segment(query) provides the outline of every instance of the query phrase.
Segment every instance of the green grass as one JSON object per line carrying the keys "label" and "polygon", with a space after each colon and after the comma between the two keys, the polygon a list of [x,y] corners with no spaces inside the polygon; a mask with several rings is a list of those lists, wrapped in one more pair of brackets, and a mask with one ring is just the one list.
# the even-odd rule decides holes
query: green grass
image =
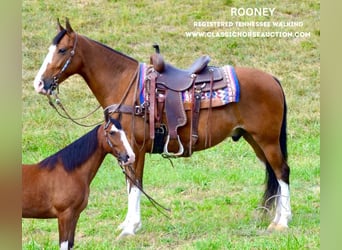
{"label": "green grass", "polygon": [[[55,34],[56,19],[68,17],[75,31],[104,43],[143,62],[148,62],[153,43],[159,43],[165,59],[178,66],[185,68],[201,54],[211,55],[213,65],[231,64],[260,68],[273,74],[281,80],[288,101],[288,138],[289,164],[291,168],[291,197],[293,216],[288,233],[268,234],[264,232],[271,218],[261,216],[260,202],[263,193],[264,167],[259,163],[250,147],[242,140],[235,144],[229,139],[213,148],[196,153],[190,158],[174,160],[174,168],[159,155],[147,155],[144,176],[145,190],[162,204],[172,209],[170,218],[166,218],[153,207],[146,198],[142,197],[142,212],[143,228],[135,237],[117,241],[118,234],[115,230],[125,217],[127,198],[124,177],[115,161],[109,157],[104,162],[92,184],[88,206],[81,215],[76,232],[75,249],[320,249],[320,102],[319,8],[319,1],[283,1],[276,4],[271,1],[243,1],[239,0],[219,1],[181,1],[140,1],[135,3],[122,1],[78,1],[24,0],[22,6],[22,84],[23,88],[22,143],[22,160],[26,163],[36,162],[50,155],[89,131],[59,117],[48,104],[47,98],[36,94],[33,89],[33,80],[47,52],[48,47]],[[185,31],[222,31],[217,28],[193,28],[193,21],[232,21],[229,10],[233,7],[276,7],[275,17],[240,17],[233,21],[303,21],[304,26],[299,29],[311,33],[311,38],[186,38]],[[23,249],[58,249],[57,220],[46,220],[22,219],[22,239]],[[96,108],[97,102],[83,80],[77,76],[73,76],[60,87],[60,98],[72,115],[81,116]],[[103,119],[102,111],[98,111],[84,123],[93,123]],[[286,31],[297,31],[299,28],[287,28]]]}

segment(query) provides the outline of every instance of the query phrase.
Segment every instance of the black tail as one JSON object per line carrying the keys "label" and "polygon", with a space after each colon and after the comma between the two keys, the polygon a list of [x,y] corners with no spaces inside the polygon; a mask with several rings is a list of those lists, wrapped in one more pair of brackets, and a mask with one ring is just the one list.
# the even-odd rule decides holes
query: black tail
{"label": "black tail", "polygon": [[[279,184],[274,172],[269,162],[266,162],[266,180],[267,184],[266,189],[264,196],[264,200],[263,204],[268,208],[270,208],[276,199],[276,196],[278,192],[279,186]],[[283,91],[284,104],[283,117],[280,136],[279,140],[282,153],[285,163],[286,164],[288,156],[287,149],[287,131],[286,133],[287,127],[287,108],[285,96],[284,92]],[[285,181],[289,182],[288,177],[289,176],[289,169],[286,165],[286,167],[285,171],[288,171],[288,172],[287,172],[283,174],[288,175],[284,178],[286,179]],[[281,86],[280,82],[278,79],[274,77],[277,83]]]}
{"label": "black tail", "polygon": [[[280,144],[282,153],[285,161],[287,162],[288,155],[287,148],[287,107],[286,100],[284,92],[283,91],[284,104],[283,117],[281,130],[280,139]],[[274,78],[278,83],[280,86],[281,87],[280,81],[276,78],[274,76]]]}
{"label": "black tail", "polygon": [[279,184],[276,177],[274,172],[271,166],[267,160],[266,165],[266,188],[263,199],[263,206],[264,206],[269,209],[271,208],[274,203],[276,199],[276,195],[278,194],[279,186]]}

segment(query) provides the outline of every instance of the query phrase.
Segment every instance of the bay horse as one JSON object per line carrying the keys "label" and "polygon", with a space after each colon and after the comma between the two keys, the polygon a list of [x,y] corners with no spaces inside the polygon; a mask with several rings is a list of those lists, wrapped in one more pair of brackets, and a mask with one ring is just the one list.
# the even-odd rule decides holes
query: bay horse
{"label": "bay horse", "polygon": [[77,222],[81,213],[87,205],[90,190],[89,187],[99,168],[105,157],[109,153],[114,155],[122,166],[133,163],[135,158],[134,153],[120,124],[117,120],[110,119],[108,123],[96,126],[94,129],[59,151],[36,164],[22,165],[22,218],[58,218],[59,239],[60,249],[71,249],[74,244],[74,237]]}
{"label": "bay horse", "polygon": [[[150,110],[148,106],[143,113],[137,111],[141,106],[139,85],[142,77],[146,77],[146,71],[141,70],[142,63],[101,43],[79,34],[73,30],[67,17],[65,29],[57,19],[57,34],[53,40],[48,53],[35,78],[34,85],[36,92],[48,96],[55,93],[59,85],[71,75],[77,74],[81,75],[105,112],[110,107],[116,107],[111,116],[120,114],[122,125],[127,133],[136,156],[136,160],[133,166],[136,182],[127,181],[128,191],[128,210],[125,220],[118,228],[122,230],[120,236],[133,235],[141,228],[140,203],[141,192],[136,184],[143,186],[143,174],[145,155],[153,150],[153,144],[148,119]],[[207,108],[201,109],[198,119],[198,137],[194,151],[204,150],[221,142],[229,136],[236,141],[242,137],[250,144],[258,158],[266,165],[266,186],[264,196],[267,208],[275,204],[275,217],[268,227],[270,231],[287,229],[291,216],[289,184],[290,169],[287,163],[287,149],[286,116],[287,110],[284,92],[279,82],[274,76],[257,69],[242,67],[234,67],[236,77],[239,83],[240,101],[214,108]],[[170,140],[167,150],[175,153],[180,147],[180,143],[187,146],[191,141],[191,124],[188,123],[178,128],[179,140]],[[184,153],[177,156],[189,156],[185,152],[190,152],[191,148],[186,146]],[[188,109],[185,113],[187,119],[191,120],[192,113]],[[168,124],[168,120],[163,115],[161,123]],[[207,136],[211,137],[208,145]]]}

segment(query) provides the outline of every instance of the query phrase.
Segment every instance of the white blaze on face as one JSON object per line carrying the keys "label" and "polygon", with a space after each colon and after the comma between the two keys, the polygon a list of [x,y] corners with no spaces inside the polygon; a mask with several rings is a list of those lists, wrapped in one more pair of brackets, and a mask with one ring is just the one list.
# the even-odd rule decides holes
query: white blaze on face
{"label": "white blaze on face", "polygon": [[113,124],[111,128],[111,131],[118,133],[120,133],[120,138],[122,142],[129,157],[127,164],[128,163],[133,163],[135,160],[135,155],[132,148],[131,147],[126,136],[125,132],[123,130],[119,129]]}
{"label": "white blaze on face", "polygon": [[56,48],[56,45],[52,45],[49,47],[49,51],[42,64],[35,78],[34,83],[34,87],[37,93],[43,93],[47,92],[43,89],[44,86],[42,81],[41,80],[42,76],[46,70],[48,65],[52,62],[53,56],[55,52]]}

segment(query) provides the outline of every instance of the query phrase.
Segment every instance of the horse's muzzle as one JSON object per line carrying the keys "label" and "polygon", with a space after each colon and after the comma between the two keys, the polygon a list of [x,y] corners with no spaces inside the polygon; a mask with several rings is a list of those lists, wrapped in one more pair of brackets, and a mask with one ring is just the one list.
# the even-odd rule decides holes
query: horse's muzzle
{"label": "horse's muzzle", "polygon": [[55,80],[53,79],[49,79],[45,80],[41,79],[36,82],[35,83],[34,85],[36,92],[40,93],[38,94],[51,95],[52,93],[57,87],[58,86]]}
{"label": "horse's muzzle", "polygon": [[134,154],[133,156],[129,156],[128,154],[120,154],[118,158],[118,161],[120,165],[124,166],[129,165],[133,163],[134,163],[135,159],[135,158]]}

